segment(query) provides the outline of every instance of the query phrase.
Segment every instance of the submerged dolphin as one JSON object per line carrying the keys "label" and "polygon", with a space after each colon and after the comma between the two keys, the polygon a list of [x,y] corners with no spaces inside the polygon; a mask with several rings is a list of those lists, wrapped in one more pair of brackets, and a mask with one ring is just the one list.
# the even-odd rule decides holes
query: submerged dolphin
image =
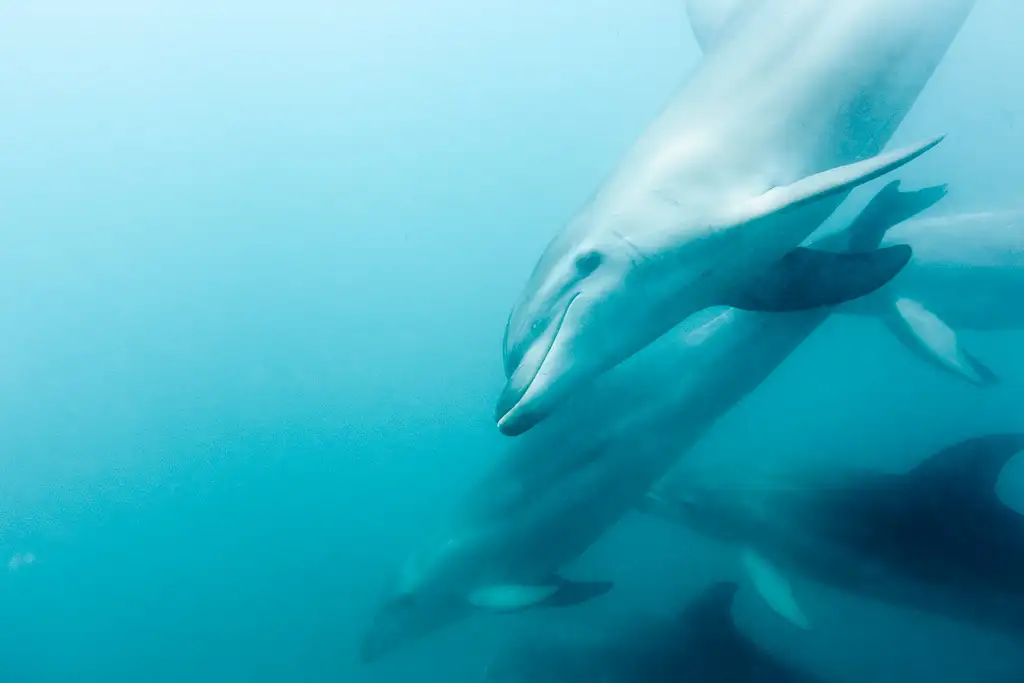
{"label": "submerged dolphin", "polygon": [[701,482],[694,472],[678,472],[656,486],[643,504],[647,511],[742,548],[743,561],[756,588],[773,609],[798,626],[809,627],[810,621],[792,593],[787,574],[795,574],[862,596],[1024,636],[1024,517],[999,502],[995,488],[1004,465],[1024,447],[1024,434],[996,434],[964,441],[933,455],[908,472],[898,475],[833,467],[791,473],[760,484],[744,483],[743,487]]}
{"label": "submerged dolphin", "polygon": [[[880,318],[902,343],[923,358],[976,384],[989,384],[997,381],[996,375],[964,348],[957,335],[957,330],[1024,330],[1024,210],[951,214],[910,220],[887,232],[857,231],[861,238],[854,248],[875,249],[878,245],[909,244],[915,253],[909,264],[889,283],[873,294],[838,307],[835,312],[874,316]],[[883,227],[895,221],[882,223],[873,219],[874,211],[891,211],[886,200],[889,193],[896,192],[897,183],[892,183],[882,190],[857,218]]]}
{"label": "submerged dolphin", "polygon": [[[898,168],[937,144],[938,140],[880,154],[925,85],[970,12],[975,0],[689,0],[688,8],[705,56],[673,101],[638,140],[606,183],[546,249],[510,314],[502,346],[507,383],[495,407],[499,430],[508,435],[520,434],[542,420],[584,384],[629,357],[693,313],[717,305],[774,311],[806,309],[853,299],[877,288],[893,276],[900,264],[862,254],[834,255],[796,248],[834,211],[852,188]],[[848,273],[849,278],[812,287],[793,284],[807,268]]]}
{"label": "submerged dolphin", "polygon": [[[771,374],[829,315],[828,308],[788,313],[762,313],[728,309],[701,320],[687,321],[595,382],[591,390],[571,398],[558,414],[521,438],[502,441],[507,450],[490,472],[472,489],[447,530],[410,558],[389,589],[360,648],[363,661],[372,661],[413,640],[476,613],[515,611],[532,607],[563,606],[583,602],[612,588],[607,582],[574,582],[559,576],[560,569],[579,557],[621,517],[640,503],[649,489],[716,421]],[[904,202],[922,208],[918,193],[900,193],[889,197],[891,214],[905,217]],[[889,250],[905,263],[910,249],[893,247]],[[816,273],[816,279],[826,280],[836,274]]]}
{"label": "submerged dolphin", "polygon": [[817,683],[820,679],[771,653],[741,632],[734,623],[731,612],[737,584],[722,582],[706,588],[674,618],[643,619],[601,637],[552,639],[529,639],[500,654],[489,667],[487,679],[494,683],[683,683],[689,682],[768,683]]}

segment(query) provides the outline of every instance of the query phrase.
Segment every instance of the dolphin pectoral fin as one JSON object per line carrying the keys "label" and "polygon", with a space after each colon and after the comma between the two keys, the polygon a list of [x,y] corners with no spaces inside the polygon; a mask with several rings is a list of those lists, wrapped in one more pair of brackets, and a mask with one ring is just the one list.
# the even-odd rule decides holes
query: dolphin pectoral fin
{"label": "dolphin pectoral fin", "polygon": [[526,585],[512,584],[488,586],[476,589],[467,598],[469,603],[478,608],[495,612],[513,612],[538,607],[565,607],[580,604],[610,591],[614,585],[610,582],[596,582],[570,581],[557,576],[552,581],[537,585]]}
{"label": "dolphin pectoral fin", "polygon": [[744,288],[731,294],[721,303],[744,310],[779,312],[803,310],[838,304],[865,296],[886,284],[910,261],[912,249],[903,244],[868,252],[856,253],[835,253],[799,247],[789,252],[778,262],[760,275],[745,283]]}
{"label": "dolphin pectoral fin", "polygon": [[908,298],[900,298],[880,314],[882,321],[898,340],[913,353],[943,370],[954,374],[975,385],[984,386],[999,382],[997,375],[963,348],[955,331],[939,317],[918,302]]}
{"label": "dolphin pectoral fin", "polygon": [[846,165],[833,168],[807,177],[788,185],[773,188],[751,200],[729,221],[733,225],[739,225],[792,210],[826,197],[850,190],[897,169],[915,159],[939,144],[945,136],[940,136],[924,143],[899,149]]}
{"label": "dolphin pectoral fin", "polygon": [[743,563],[757,591],[773,611],[797,627],[805,630],[810,628],[810,622],[794,599],[790,584],[782,575],[777,568],[751,548],[746,548],[743,552]]}

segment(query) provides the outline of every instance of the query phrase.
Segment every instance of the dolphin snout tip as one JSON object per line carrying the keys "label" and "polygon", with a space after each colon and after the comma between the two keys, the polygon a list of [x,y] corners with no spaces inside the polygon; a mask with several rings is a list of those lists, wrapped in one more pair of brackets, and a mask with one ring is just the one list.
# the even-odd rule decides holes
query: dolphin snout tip
{"label": "dolphin snout tip", "polygon": [[532,424],[528,419],[524,410],[523,401],[526,393],[526,389],[518,387],[514,381],[510,379],[506,384],[499,397],[496,404],[494,417],[500,432],[507,436],[516,436],[526,431]]}
{"label": "dolphin snout tip", "polygon": [[529,429],[533,423],[525,420],[520,417],[517,411],[502,412],[500,409],[496,413],[496,422],[499,432],[504,435],[512,437],[521,435]]}

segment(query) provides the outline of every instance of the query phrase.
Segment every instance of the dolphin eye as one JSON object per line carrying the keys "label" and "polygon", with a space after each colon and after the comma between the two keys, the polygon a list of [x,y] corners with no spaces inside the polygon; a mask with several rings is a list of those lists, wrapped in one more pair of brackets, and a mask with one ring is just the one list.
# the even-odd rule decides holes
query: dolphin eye
{"label": "dolphin eye", "polygon": [[577,257],[575,263],[577,271],[581,277],[585,277],[593,273],[600,265],[602,261],[602,256],[600,252],[596,251],[589,251]]}

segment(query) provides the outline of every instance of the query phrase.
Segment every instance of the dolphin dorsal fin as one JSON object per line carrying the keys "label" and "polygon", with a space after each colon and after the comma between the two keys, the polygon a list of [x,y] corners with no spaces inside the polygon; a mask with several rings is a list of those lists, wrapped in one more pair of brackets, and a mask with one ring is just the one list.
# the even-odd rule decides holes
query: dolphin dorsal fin
{"label": "dolphin dorsal fin", "polygon": [[709,52],[720,35],[745,6],[754,4],[757,0],[686,0],[686,10],[695,38],[701,49],[705,53]]}
{"label": "dolphin dorsal fin", "polygon": [[995,488],[1003,468],[1013,456],[1024,450],[1024,432],[987,435],[966,440],[942,450],[923,461],[908,474],[915,480],[922,482],[931,488],[936,487],[948,494],[951,489],[972,493],[985,492],[995,496]]}
{"label": "dolphin dorsal fin", "polygon": [[853,221],[847,230],[849,237],[849,250],[854,251],[869,251],[877,248],[882,241],[887,231],[896,225],[926,210],[944,198],[948,192],[945,184],[908,191],[900,190],[900,180],[893,180],[882,188],[869,202]]}
{"label": "dolphin dorsal fin", "polygon": [[735,596],[739,587],[737,583],[725,581],[715,583],[706,588],[691,602],[687,605],[677,619],[681,624],[698,625],[702,633],[713,633],[734,632],[735,628],[732,616],[732,608]]}

